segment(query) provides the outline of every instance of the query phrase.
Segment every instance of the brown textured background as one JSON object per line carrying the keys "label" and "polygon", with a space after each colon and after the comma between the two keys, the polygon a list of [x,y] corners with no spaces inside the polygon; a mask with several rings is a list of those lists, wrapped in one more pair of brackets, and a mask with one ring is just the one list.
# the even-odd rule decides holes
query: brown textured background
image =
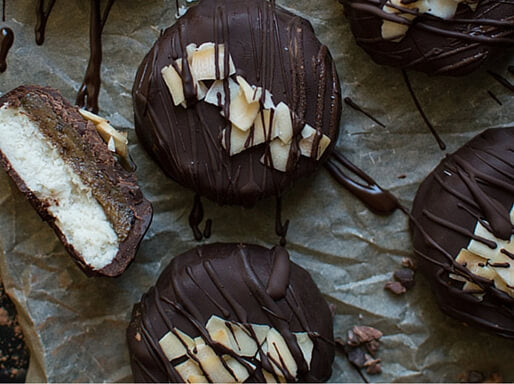
{"label": "brown textured background", "polygon": [[[511,357],[514,343],[466,327],[440,313],[425,281],[418,276],[416,287],[404,296],[396,297],[383,290],[383,285],[400,266],[401,258],[412,253],[406,218],[400,212],[388,217],[377,217],[329,178],[327,171],[321,170],[314,178],[300,181],[284,198],[283,216],[291,220],[287,246],[294,260],[309,270],[329,302],[336,306],[335,332],[342,335],[355,324],[375,326],[384,332],[379,356],[383,361],[383,375],[367,377],[371,381],[457,381],[459,373],[468,370],[499,371],[507,381],[514,381],[514,370]],[[147,197],[154,203],[154,222],[135,262],[120,279],[87,279],[73,263],[49,227],[43,223],[4,173],[0,172],[0,269],[7,290],[15,300],[32,355],[29,380],[69,381],[126,381],[131,379],[124,334],[132,306],[147,289],[172,257],[196,245],[187,222],[194,194],[167,179],[137,144],[135,135],[131,134],[131,152],[139,168],[137,173]],[[385,123],[387,128],[378,126],[360,114],[344,106],[338,148],[409,206],[421,181],[443,156],[414,107],[399,71],[377,66],[355,45],[340,5],[336,0],[280,0],[281,4],[312,22],[320,40],[328,45],[337,63],[343,94],[351,97]],[[35,46],[33,30],[35,16],[33,0],[7,0],[7,25],[15,31],[16,39],[8,58],[8,71],[0,76],[0,94],[23,83],[38,83],[60,88],[69,100],[74,100],[87,64],[89,3],[81,0],[58,1],[49,21],[45,46]],[[132,128],[131,88],[137,65],[158,36],[159,30],[176,21],[174,1],[154,0],[150,1],[120,0],[115,3],[104,31],[103,89],[100,97],[101,113],[119,127]],[[428,114],[452,152],[483,128],[514,125],[514,101],[511,94],[482,71],[461,79],[434,78],[411,73],[413,85]],[[213,219],[213,241],[246,241],[270,246],[279,241],[274,232],[274,200],[264,200],[253,211],[237,207],[223,208],[204,201],[206,216]],[[359,377],[342,356],[337,355],[332,381],[361,381]],[[493,69],[513,80],[506,72],[507,64],[514,64],[514,55],[492,64]],[[494,92],[504,104],[501,108],[487,94],[487,90]]]}

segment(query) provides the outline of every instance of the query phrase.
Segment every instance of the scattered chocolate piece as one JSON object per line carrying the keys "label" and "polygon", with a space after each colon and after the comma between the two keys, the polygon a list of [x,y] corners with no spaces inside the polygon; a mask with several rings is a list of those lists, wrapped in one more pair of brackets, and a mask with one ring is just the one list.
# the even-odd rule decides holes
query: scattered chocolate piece
{"label": "scattered chocolate piece", "polygon": [[367,326],[355,326],[352,330],[355,335],[361,344],[380,339],[383,336],[382,332],[374,328]]}
{"label": "scattered chocolate piece", "polygon": [[366,368],[367,373],[372,375],[379,374],[382,372],[381,366],[380,364],[381,360],[379,359],[373,359],[370,355],[366,354],[365,356],[366,360],[364,364],[364,368],[365,366]]}
{"label": "scattered chocolate piece", "polygon": [[114,129],[96,115],[89,114],[93,120],[87,119],[55,90],[36,86],[21,86],[0,97],[0,163],[39,214],[54,230],[75,262],[89,275],[99,275],[112,277],[120,275],[132,261],[152,218],[152,208],[150,202],[145,199],[134,174],[125,170],[113,155],[113,151],[123,150],[125,137],[118,132],[119,138],[111,136],[108,145],[99,132],[109,132],[97,130],[94,120],[105,128]]}
{"label": "scattered chocolate piece", "polygon": [[348,353],[347,351],[348,360],[353,364],[359,368],[364,368],[367,361],[365,352],[361,348],[357,347],[358,348],[349,348]]}
{"label": "scattered chocolate piece", "polygon": [[384,289],[388,290],[395,294],[396,295],[401,295],[405,293],[406,291],[406,289],[400,282],[396,281],[390,281],[385,284]]}
{"label": "scattered chocolate piece", "polygon": [[407,289],[408,289],[412,288],[415,284],[414,275],[414,271],[411,269],[406,268],[402,268],[402,269],[395,271],[393,276],[396,281],[400,283]]}
{"label": "scattered chocolate piece", "polygon": [[402,260],[402,265],[403,267],[411,269],[415,271],[416,270],[416,266],[414,262],[411,258],[407,257],[403,257]]}
{"label": "scattered chocolate piece", "polygon": [[378,351],[380,345],[378,339],[374,339],[376,340],[371,340],[365,344],[366,348],[371,355],[374,356],[375,356]]}

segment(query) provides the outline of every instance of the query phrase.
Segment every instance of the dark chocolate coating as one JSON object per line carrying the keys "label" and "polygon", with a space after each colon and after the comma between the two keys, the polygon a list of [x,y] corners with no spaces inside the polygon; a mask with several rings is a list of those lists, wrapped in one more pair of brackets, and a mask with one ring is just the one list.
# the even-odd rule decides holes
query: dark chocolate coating
{"label": "dark chocolate coating", "polygon": [[[74,260],[86,274],[112,277],[120,275],[133,260],[140,244],[151,222],[153,213],[151,203],[145,199],[138,185],[135,175],[127,171],[117,162],[96,130],[93,124],[82,117],[77,108],[64,99],[57,90],[36,86],[21,86],[0,97],[0,105],[8,104],[11,108],[16,108],[21,105],[21,100],[27,95],[38,100],[46,105],[60,119],[57,124],[75,129],[83,140],[83,145],[94,155],[91,160],[95,167],[94,174],[108,181],[119,190],[124,201],[131,211],[131,220],[130,227],[120,243],[118,252],[112,263],[99,270],[93,270],[84,262],[82,257],[67,240],[56,224],[54,218],[48,210],[48,206],[44,201],[40,201],[29,189],[5,156],[0,150],[0,163],[44,221],[52,227],[67,250]],[[27,113],[28,117],[38,123],[38,116]]]}
{"label": "dark chocolate coating", "polygon": [[[467,323],[477,325],[504,337],[514,338],[514,299],[506,293],[495,288],[491,281],[476,276],[454,261],[463,247],[467,248],[470,241],[474,236],[474,231],[478,220],[499,239],[510,239],[513,233],[513,225],[510,220],[510,211],[514,202],[514,128],[499,128],[488,130],[477,136],[453,154],[445,158],[420,186],[413,205],[411,223],[415,251],[418,258],[420,269],[428,278],[442,310],[446,313]],[[479,301],[475,296],[462,290],[462,283],[450,278],[448,273],[454,273],[458,269],[471,281],[481,286],[485,293],[483,301]]]}
{"label": "dark chocolate coating", "polygon": [[381,29],[383,18],[395,18],[392,14],[385,13],[382,9],[387,0],[338,0],[345,6],[345,13],[350,22],[351,28],[358,44],[379,64],[420,71],[435,75],[450,75],[455,76],[464,75],[475,70],[485,61],[514,47],[514,3],[508,1],[480,0],[476,11],[472,11],[470,7],[460,3],[455,16],[449,20],[444,20],[428,14],[420,14],[411,25],[403,40],[396,42],[383,39]]}
{"label": "dark chocolate coating", "polygon": [[[167,175],[179,183],[220,204],[234,204],[251,206],[259,199],[273,195],[281,195],[297,178],[311,174],[327,159],[337,140],[341,108],[340,87],[335,65],[327,48],[318,41],[309,22],[286,11],[266,0],[245,1],[241,0],[204,0],[192,7],[171,27],[165,31],[145,58],[138,71],[133,90],[136,130],[142,143]],[[174,107],[171,96],[161,75],[161,69],[176,59],[186,56],[185,47],[192,42],[199,45],[205,42],[225,44],[233,59],[236,69],[251,84],[263,87],[271,92],[276,105],[282,101],[299,117],[294,125],[293,154],[294,164],[285,174],[259,163],[267,145],[263,144],[245,150],[230,157],[221,144],[221,131],[230,125],[221,115],[219,107],[200,101],[185,109],[181,106]],[[319,162],[303,156],[297,159],[296,141],[304,122],[330,137],[332,141]]]}
{"label": "dark chocolate coating", "polygon": [[[163,354],[157,342],[174,326],[194,338],[206,332],[205,325],[213,314],[228,320],[246,323],[270,325],[279,331],[286,341],[296,361],[303,360],[291,332],[309,332],[314,344],[311,370],[299,363],[298,381],[326,381],[330,376],[334,353],[332,315],[326,302],[307,271],[290,261],[286,250],[277,246],[271,250],[261,246],[234,244],[212,244],[195,248],[175,258],[163,272],[157,282],[134,308],[127,334],[134,380],[138,382],[174,382],[182,380]],[[251,361],[259,367],[247,382],[264,381],[261,371],[262,364],[256,360]],[[227,352],[220,345],[207,341],[219,355]],[[262,358],[263,363],[268,359]]]}

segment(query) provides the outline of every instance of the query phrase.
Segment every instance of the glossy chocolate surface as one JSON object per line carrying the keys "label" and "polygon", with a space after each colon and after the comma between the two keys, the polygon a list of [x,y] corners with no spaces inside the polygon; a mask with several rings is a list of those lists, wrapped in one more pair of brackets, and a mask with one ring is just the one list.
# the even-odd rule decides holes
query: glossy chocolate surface
{"label": "glossy chocolate surface", "polygon": [[437,75],[463,75],[475,70],[485,61],[514,47],[514,3],[508,1],[480,0],[475,12],[467,5],[460,3],[455,16],[447,21],[428,14],[419,14],[411,25],[403,40],[396,42],[383,39],[381,29],[383,20],[394,20],[400,18],[382,10],[387,0],[339,0],[345,6],[345,13],[350,22],[352,30],[358,44],[379,64],[415,70]]}
{"label": "glossy chocolate surface", "polygon": [[[420,186],[412,210],[411,224],[415,251],[418,257],[420,269],[428,278],[443,311],[467,323],[482,326],[488,330],[505,337],[514,338],[514,299],[505,292],[496,288],[491,280],[472,274],[455,260],[461,249],[467,248],[471,238],[493,248],[498,245],[493,241],[477,237],[474,233],[478,219],[496,238],[506,240],[511,239],[513,234],[513,225],[510,218],[510,213],[514,203],[514,128],[499,128],[488,130],[477,136],[456,152],[444,159]],[[462,283],[449,277],[449,273],[460,273],[470,281],[478,285],[485,293],[483,300],[462,290]]]}
{"label": "glossy chocolate surface", "polygon": [[[289,261],[289,256],[285,248],[277,247],[270,250],[261,246],[236,244],[217,244],[198,247],[174,258],[169,266],[162,273],[157,282],[134,308],[132,320],[127,333],[134,379],[139,382],[174,382],[182,381],[178,373],[164,355],[158,341],[175,327],[192,337],[201,336],[219,355],[228,353],[225,347],[209,340],[205,325],[212,315],[245,324],[263,324],[276,328],[284,338],[298,366],[298,381],[326,381],[330,376],[334,353],[332,318],[328,305],[308,273],[304,269]],[[309,370],[306,365],[292,332],[308,332],[314,344],[313,356]],[[251,360],[258,368],[247,382],[264,381],[261,368],[273,371],[265,354],[261,354],[261,361]]]}
{"label": "glossy chocolate surface", "polygon": [[[337,139],[341,106],[339,82],[334,63],[327,48],[318,41],[309,22],[282,9],[271,2],[263,0],[252,1],[226,0],[204,1],[191,8],[177,23],[165,31],[145,58],[139,69],[133,89],[136,129],[141,142],[167,175],[179,183],[220,204],[235,204],[251,206],[259,199],[273,195],[279,196],[299,177],[309,175],[327,159]],[[171,96],[161,76],[161,69],[177,59],[185,57],[185,47],[191,43],[201,44],[207,42],[224,44],[231,56],[238,72],[251,84],[262,87],[271,92],[276,106],[281,101],[288,105],[297,117],[293,128],[295,135],[291,152],[292,165],[285,174],[264,165],[259,161],[268,149],[267,143],[249,149],[230,157],[221,144],[223,128],[231,129],[227,120],[221,116],[219,107],[203,102],[196,102],[185,109],[180,106],[174,107]],[[319,161],[298,155],[297,143],[299,134],[305,122],[333,140]],[[189,81],[184,81],[185,98],[192,87]]]}

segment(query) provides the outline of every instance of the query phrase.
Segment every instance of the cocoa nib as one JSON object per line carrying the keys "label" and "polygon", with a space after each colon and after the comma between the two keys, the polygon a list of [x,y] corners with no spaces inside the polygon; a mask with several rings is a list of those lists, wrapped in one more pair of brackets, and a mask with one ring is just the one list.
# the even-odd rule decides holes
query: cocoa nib
{"label": "cocoa nib", "polygon": [[382,332],[374,328],[366,326],[355,326],[348,332],[346,341],[340,338],[335,338],[336,345],[346,354],[349,361],[359,369],[366,368],[366,372],[371,375],[381,373],[380,359],[374,357],[378,351],[379,347],[379,339],[383,336]]}
{"label": "cocoa nib", "polygon": [[390,281],[385,284],[384,289],[388,290],[395,294],[396,295],[401,295],[405,293],[406,292],[406,288],[399,282],[395,281]]}
{"label": "cocoa nib", "polygon": [[400,283],[407,289],[408,289],[412,288],[415,284],[414,275],[414,271],[410,269],[406,268],[401,269],[394,272],[394,279]]}
{"label": "cocoa nib", "polygon": [[383,335],[380,331],[374,328],[366,326],[355,326],[352,330],[355,335],[360,342],[361,344],[380,339]]}

